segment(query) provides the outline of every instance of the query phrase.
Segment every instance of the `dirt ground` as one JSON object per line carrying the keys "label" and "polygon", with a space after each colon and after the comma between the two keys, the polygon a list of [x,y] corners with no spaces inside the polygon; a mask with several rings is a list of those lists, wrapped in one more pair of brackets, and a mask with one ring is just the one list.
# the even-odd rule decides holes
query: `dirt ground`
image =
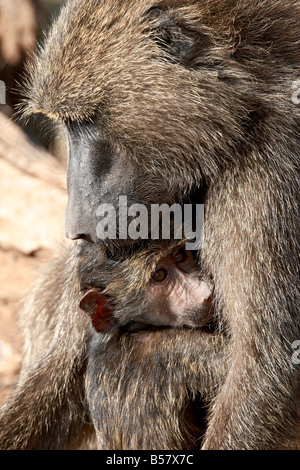
{"label": "dirt ground", "polygon": [[65,176],[65,167],[48,153],[33,145],[18,127],[0,113],[0,406],[5,402],[17,378],[20,368],[23,339],[17,320],[23,300],[31,284],[38,275],[38,268],[54,255],[55,248],[64,238],[63,232],[64,212],[66,203]]}

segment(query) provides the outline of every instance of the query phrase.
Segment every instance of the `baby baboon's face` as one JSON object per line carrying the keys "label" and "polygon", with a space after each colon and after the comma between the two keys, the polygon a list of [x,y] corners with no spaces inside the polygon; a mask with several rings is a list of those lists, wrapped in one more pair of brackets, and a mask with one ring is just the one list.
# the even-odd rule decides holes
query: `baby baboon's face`
{"label": "baby baboon's face", "polygon": [[[213,314],[213,285],[201,279],[198,267],[191,252],[181,248],[175,250],[159,260],[143,291],[139,290],[134,296],[132,294],[130,302],[124,302],[125,308],[120,308],[117,301],[118,309],[115,313],[112,306],[115,299],[107,299],[101,288],[93,287],[84,295],[80,303],[80,308],[90,315],[95,330],[99,332],[110,331],[113,326],[133,323],[144,325],[179,327],[185,326],[194,327],[200,327],[206,324]],[[126,276],[126,271],[121,262],[114,266],[113,272],[108,273],[111,277],[111,282],[115,282],[116,276]],[[127,275],[132,276],[132,271]]]}
{"label": "baby baboon's face", "polygon": [[182,248],[159,261],[153,274],[146,293],[151,311],[144,316],[157,325],[163,325],[175,327],[182,326],[200,327],[206,324],[212,314],[212,302],[213,286],[200,278],[198,268],[191,252]]}

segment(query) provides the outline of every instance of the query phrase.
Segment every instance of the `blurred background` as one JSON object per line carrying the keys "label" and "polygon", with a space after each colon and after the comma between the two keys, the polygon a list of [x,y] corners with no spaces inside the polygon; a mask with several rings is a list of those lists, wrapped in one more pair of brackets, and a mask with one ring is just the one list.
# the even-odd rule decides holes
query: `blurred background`
{"label": "blurred background", "polygon": [[38,42],[42,42],[46,31],[58,12],[62,2],[58,0],[0,0],[0,406],[5,402],[17,378],[20,368],[23,340],[17,319],[24,297],[37,276],[39,268],[54,255],[58,243],[65,242],[63,233],[64,213],[66,202],[66,157],[65,142],[55,137],[50,127],[45,134],[37,122],[24,125],[15,115],[18,105],[22,98],[20,87],[24,78],[24,65],[34,53]]}

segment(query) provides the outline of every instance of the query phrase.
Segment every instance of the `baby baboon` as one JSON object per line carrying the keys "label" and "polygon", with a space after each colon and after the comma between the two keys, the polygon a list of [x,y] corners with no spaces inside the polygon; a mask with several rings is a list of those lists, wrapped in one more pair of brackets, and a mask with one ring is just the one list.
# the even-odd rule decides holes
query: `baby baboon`
{"label": "baby baboon", "polygon": [[[132,277],[132,260],[123,262],[110,260],[96,262],[94,257],[92,261],[93,266],[91,287],[81,300],[80,308],[88,313],[92,319],[92,323],[96,331],[101,332],[109,331],[116,326],[123,327],[128,331],[129,325],[134,325],[140,329],[144,325],[178,327],[184,326],[199,327],[204,326],[212,316],[213,312],[212,300],[213,288],[211,284],[202,280],[198,268],[191,251],[186,251],[184,247],[178,247],[162,259],[157,260],[150,277],[143,290],[137,286],[143,286],[141,277],[145,279],[145,275],[150,271],[145,267],[145,253],[142,253],[144,260],[139,265],[144,267],[143,272],[133,272],[137,277],[133,285],[133,289],[128,289],[128,276]],[[88,284],[88,276],[81,276],[84,280],[84,285]],[[87,256],[82,261],[83,266],[87,261]],[[117,296],[117,300],[113,302],[111,298]],[[157,251],[153,255],[158,256]]]}
{"label": "baby baboon", "polygon": [[300,337],[299,297],[299,108],[292,103],[292,83],[298,79],[300,1],[264,0],[253,2],[241,0],[157,0],[154,5],[148,0],[73,0],[66,4],[30,69],[27,114],[43,114],[64,125],[69,143],[68,185],[69,199],[66,217],[66,234],[73,239],[86,239],[115,256],[127,250],[131,252],[136,240],[98,240],[97,235],[97,214],[100,203],[117,206],[120,195],[128,195],[128,204],[138,203],[146,205],[184,203],[194,198],[199,186],[205,185],[206,224],[202,254],[203,266],[213,280],[221,317],[228,326],[230,337],[229,371],[214,403],[204,443],[204,449],[272,449],[293,445],[299,438],[299,394],[300,370],[291,360],[293,342]]}
{"label": "baby baboon", "polygon": [[[158,250],[159,245],[135,253],[132,258],[121,261],[102,259],[97,261],[95,249],[87,245],[78,268],[86,273],[82,278],[86,287],[94,286],[84,296],[79,305],[89,314],[96,332],[103,331],[108,335],[107,339],[101,334],[93,333],[89,346],[86,379],[87,400],[97,435],[98,449],[199,449],[205,427],[203,406],[212,398],[225,375],[224,345],[221,336],[213,334],[213,329],[198,329],[207,323],[212,316],[212,286],[202,280],[198,267],[191,253],[183,248]],[[195,327],[193,331],[189,329],[165,329],[169,327]]]}
{"label": "baby baboon", "polygon": [[[124,314],[118,318],[119,324],[105,334],[97,333],[91,328],[88,316],[78,308],[81,296],[80,291],[87,282],[90,288],[106,282],[112,305],[116,305],[121,297],[128,316],[132,310],[134,316],[144,302],[141,296],[149,282],[144,271],[145,264],[153,268],[153,258],[144,251],[121,263],[107,261],[93,246],[83,242],[61,257],[51,263],[31,294],[31,301],[27,302],[23,314],[23,321],[27,338],[25,346],[25,358],[19,383],[0,413],[0,449],[70,449],[95,447],[94,430],[97,434],[97,447],[103,449],[149,449],[160,448],[169,449],[196,448],[203,433],[203,404],[212,397],[224,375],[223,342],[222,336],[213,334],[207,329],[185,329],[152,328],[135,320],[126,322]],[[120,287],[125,285],[129,287],[123,296]],[[187,260],[188,269],[194,269],[191,260]],[[114,272],[116,277],[106,278]],[[59,273],[59,279],[54,277],[54,273]],[[116,317],[122,311],[120,305]],[[97,330],[100,323],[94,322]]]}

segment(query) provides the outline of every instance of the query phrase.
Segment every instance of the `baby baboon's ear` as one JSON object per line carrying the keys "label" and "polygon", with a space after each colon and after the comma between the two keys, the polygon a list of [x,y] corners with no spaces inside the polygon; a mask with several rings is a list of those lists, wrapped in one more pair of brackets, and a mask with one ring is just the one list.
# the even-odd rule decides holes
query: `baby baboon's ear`
{"label": "baby baboon's ear", "polygon": [[169,11],[160,5],[154,5],[143,14],[143,21],[146,21],[152,34],[153,39],[165,52],[170,61],[187,66],[192,66],[192,59],[194,54],[196,42],[199,42],[199,32],[197,36],[193,31],[188,31],[183,24],[173,18],[172,11]]}
{"label": "baby baboon's ear", "polygon": [[79,305],[80,309],[87,313],[91,320],[94,329],[98,332],[105,333],[109,332],[111,328],[115,325],[115,321],[112,310],[106,305],[106,299],[101,290],[97,288],[92,288],[85,294],[81,300]]}

